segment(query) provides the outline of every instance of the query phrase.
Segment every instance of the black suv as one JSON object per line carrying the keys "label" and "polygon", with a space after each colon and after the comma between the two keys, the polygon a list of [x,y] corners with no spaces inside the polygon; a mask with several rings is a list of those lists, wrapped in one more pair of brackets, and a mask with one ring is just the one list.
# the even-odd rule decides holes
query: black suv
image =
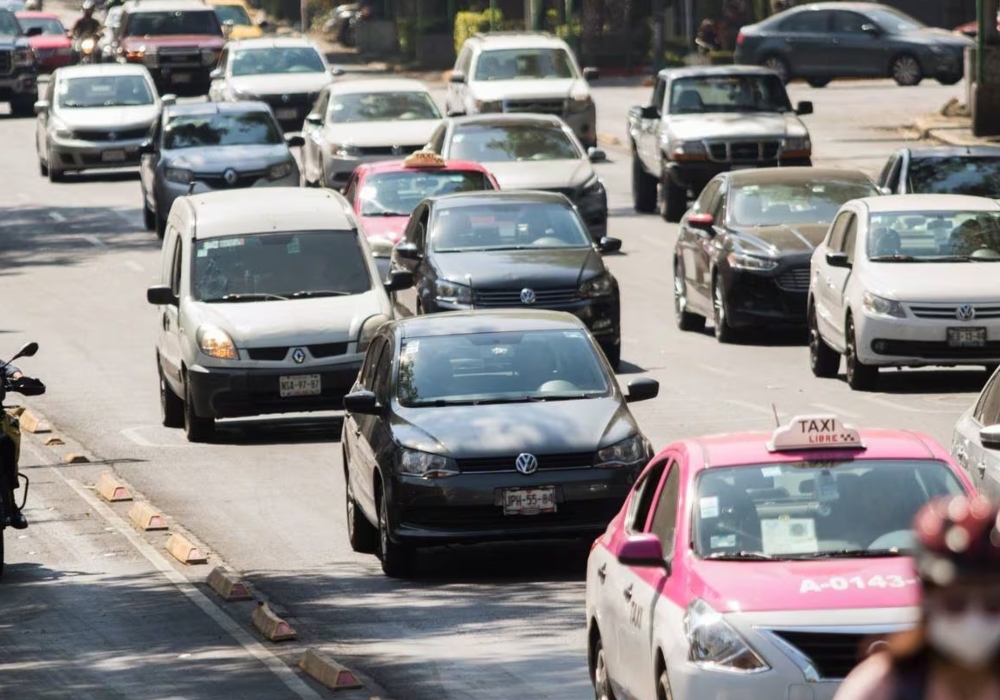
{"label": "black suv", "polygon": [[28,36],[41,32],[40,28],[27,34],[23,31],[13,12],[0,8],[0,102],[9,102],[12,116],[25,117],[34,115],[34,104],[37,100],[37,69],[35,56],[29,44]]}

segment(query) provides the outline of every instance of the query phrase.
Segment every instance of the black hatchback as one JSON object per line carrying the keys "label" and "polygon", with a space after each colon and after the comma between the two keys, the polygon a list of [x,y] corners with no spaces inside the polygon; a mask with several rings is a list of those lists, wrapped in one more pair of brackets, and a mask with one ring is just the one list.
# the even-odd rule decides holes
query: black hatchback
{"label": "black hatchback", "polygon": [[652,379],[636,378],[623,393],[590,333],[579,319],[567,313],[539,311],[473,311],[413,317],[384,324],[372,340],[355,386],[343,401],[346,413],[342,438],[349,541],[355,551],[378,554],[387,576],[405,576],[411,569],[415,548],[438,545],[533,539],[592,538],[605,530],[653,452],[626,403],[656,398],[660,386]]}

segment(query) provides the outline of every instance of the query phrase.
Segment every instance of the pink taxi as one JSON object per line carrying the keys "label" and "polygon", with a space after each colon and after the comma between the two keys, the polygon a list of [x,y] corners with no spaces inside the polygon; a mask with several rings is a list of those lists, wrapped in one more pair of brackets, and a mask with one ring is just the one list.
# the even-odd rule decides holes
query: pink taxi
{"label": "pink taxi", "polygon": [[936,496],[974,491],[971,483],[944,449],[929,437],[908,431],[856,430],[832,416],[799,416],[770,434],[747,433],[683,440],[666,448],[646,466],[618,515],[594,544],[588,563],[586,601],[590,671],[598,700],[633,698],[640,700],[757,700],[829,700],[848,672],[888,634],[911,626],[918,617],[919,591],[909,555],[912,519],[921,505]]}

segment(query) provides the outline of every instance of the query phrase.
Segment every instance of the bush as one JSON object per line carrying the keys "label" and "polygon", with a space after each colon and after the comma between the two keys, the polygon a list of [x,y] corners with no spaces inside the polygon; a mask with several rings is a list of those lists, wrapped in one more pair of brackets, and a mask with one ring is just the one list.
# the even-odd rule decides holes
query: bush
{"label": "bush", "polygon": [[712,65],[732,65],[734,62],[734,55],[732,51],[713,51],[708,54],[709,64]]}
{"label": "bush", "polygon": [[499,26],[503,21],[502,12],[496,10],[491,24],[491,11],[487,9],[480,13],[474,12],[458,12],[455,17],[453,34],[456,54],[460,51],[465,41],[477,33],[489,31],[493,22]]}
{"label": "bush", "polygon": [[687,65],[684,54],[667,51],[664,56],[663,67],[667,68],[672,67],[683,67]]}

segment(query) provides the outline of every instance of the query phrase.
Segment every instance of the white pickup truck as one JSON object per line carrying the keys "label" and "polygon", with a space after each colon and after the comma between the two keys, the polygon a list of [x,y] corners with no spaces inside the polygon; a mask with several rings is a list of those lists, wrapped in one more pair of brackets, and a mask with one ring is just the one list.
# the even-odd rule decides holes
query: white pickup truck
{"label": "white pickup truck", "polygon": [[633,204],[636,212],[651,213],[657,209],[658,186],[663,218],[670,222],[678,222],[686,211],[689,197],[695,197],[713,177],[722,172],[745,168],[811,165],[811,142],[808,130],[799,117],[813,112],[812,102],[801,102],[793,109],[780,76],[767,69],[749,66],[715,66],[667,69],[658,73],[650,105],[632,107],[628,114],[629,144],[633,162],[632,183]]}

